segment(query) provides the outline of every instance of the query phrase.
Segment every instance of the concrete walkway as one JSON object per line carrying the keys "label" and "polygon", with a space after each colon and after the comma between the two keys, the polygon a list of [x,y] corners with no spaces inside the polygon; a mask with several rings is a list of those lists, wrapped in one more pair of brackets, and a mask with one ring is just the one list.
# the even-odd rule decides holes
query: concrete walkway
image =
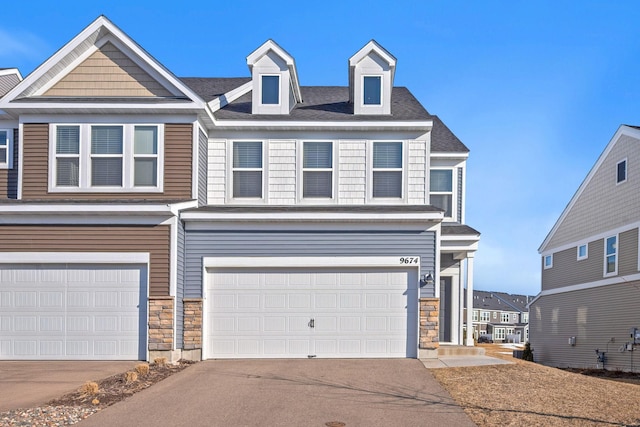
{"label": "concrete walkway", "polygon": [[296,360],[220,360],[200,362],[129,398],[93,415],[80,423],[80,427],[126,425],[147,426],[324,426],[330,425],[351,427],[362,426],[474,426],[471,421],[418,359],[320,359]]}
{"label": "concrete walkway", "polygon": [[427,369],[434,369],[454,367],[460,367],[479,366],[492,365],[509,364],[516,363],[493,357],[481,355],[475,355],[473,356],[442,356],[437,359],[421,359],[421,361]]}
{"label": "concrete walkway", "polygon": [[125,372],[133,368],[140,362],[128,361],[0,361],[0,412],[14,409],[38,406],[67,393],[74,391],[87,381],[94,381]]}

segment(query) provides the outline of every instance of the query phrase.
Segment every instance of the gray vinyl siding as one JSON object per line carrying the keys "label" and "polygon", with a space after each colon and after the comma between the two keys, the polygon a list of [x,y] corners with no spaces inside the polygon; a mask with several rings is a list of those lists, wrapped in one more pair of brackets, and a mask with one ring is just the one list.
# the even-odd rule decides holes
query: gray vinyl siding
{"label": "gray vinyl siding", "polygon": [[[640,304],[640,282],[627,282],[583,290],[544,296],[535,301],[530,308],[530,340],[536,362],[559,367],[596,367],[595,349],[607,352],[606,368],[611,369],[630,370],[633,364],[633,370],[640,371],[640,358],[628,351],[619,352],[620,347],[630,340],[629,331],[631,327],[640,327],[638,308]],[[571,347],[568,343],[569,337],[576,337],[576,345]]]}
{"label": "gray vinyl siding", "polygon": [[[186,261],[185,298],[202,298],[202,257],[278,256],[287,257],[342,256],[413,256],[417,255],[421,257],[421,272],[435,271],[435,233],[431,231],[401,232],[360,231],[356,232],[328,231],[296,231],[292,232],[274,231],[207,231],[186,229]],[[426,285],[421,292],[421,297],[433,297],[435,293],[434,285]]]}
{"label": "gray vinyl siding", "polygon": [[207,180],[208,172],[207,168],[208,164],[208,142],[207,137],[204,132],[200,130],[198,136],[198,187],[197,194],[199,207],[207,205]]}
{"label": "gray vinyl siding", "polygon": [[462,223],[463,203],[464,198],[463,195],[463,168],[458,168],[457,190],[457,222]]}
{"label": "gray vinyl siding", "polygon": [[183,302],[184,296],[184,282],[185,270],[184,266],[185,260],[185,238],[184,223],[178,219],[177,224],[177,266],[176,270],[177,276],[176,303],[176,348],[181,349],[183,346],[184,313],[184,306]]}
{"label": "gray vinyl siding", "polygon": [[[543,256],[541,260],[542,278],[542,291],[596,281],[604,278],[604,239],[599,239],[588,243],[588,259],[577,261],[577,246],[553,254],[553,268],[544,269]],[[618,276],[638,273],[638,228],[619,233],[618,254]]]}

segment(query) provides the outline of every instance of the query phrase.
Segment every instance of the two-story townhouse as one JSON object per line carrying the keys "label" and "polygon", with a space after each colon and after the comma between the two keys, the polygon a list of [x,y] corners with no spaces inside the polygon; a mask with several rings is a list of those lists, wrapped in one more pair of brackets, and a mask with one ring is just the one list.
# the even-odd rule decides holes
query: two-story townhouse
{"label": "two-story townhouse", "polygon": [[640,127],[622,125],[617,130],[539,248],[541,256],[541,291],[530,305],[531,342],[536,361],[552,366],[587,367],[601,367],[625,370],[634,370],[633,351],[640,343],[640,321],[636,310],[640,302],[640,260],[639,256],[640,204],[640,176],[637,172],[640,164]]}
{"label": "two-story townhouse", "polygon": [[[472,335],[474,339],[482,341],[481,336],[485,340],[496,342],[510,342],[519,343],[528,341],[528,312],[527,305],[532,297],[501,292],[473,290],[472,321]],[[467,325],[465,321],[465,331]]]}
{"label": "two-story townhouse", "polygon": [[440,342],[462,343],[462,289],[473,286],[473,258],[480,234],[463,223],[467,148],[405,88],[393,86],[397,59],[373,40],[349,59],[349,87],[301,87],[294,58],[270,39],[247,57],[249,78],[177,78],[103,16],[97,20],[0,99],[0,108],[13,119],[15,162],[9,170],[17,173],[15,196],[2,203],[1,289],[9,308],[0,358],[147,358],[162,353],[174,358],[279,357],[404,357],[433,356]]}

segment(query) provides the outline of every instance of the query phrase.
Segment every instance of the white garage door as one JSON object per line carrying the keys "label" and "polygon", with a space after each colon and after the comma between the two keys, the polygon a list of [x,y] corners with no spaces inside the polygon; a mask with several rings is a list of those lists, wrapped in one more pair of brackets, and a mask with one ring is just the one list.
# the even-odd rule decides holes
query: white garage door
{"label": "white garage door", "polygon": [[146,285],[146,270],[145,266],[99,265],[69,265],[42,264],[38,265],[0,265],[0,359],[29,360],[134,360],[146,358]]}
{"label": "white garage door", "polygon": [[208,271],[206,299],[205,357],[212,358],[375,357],[417,357],[417,270],[394,268],[375,269],[323,268],[311,269],[213,269]]}

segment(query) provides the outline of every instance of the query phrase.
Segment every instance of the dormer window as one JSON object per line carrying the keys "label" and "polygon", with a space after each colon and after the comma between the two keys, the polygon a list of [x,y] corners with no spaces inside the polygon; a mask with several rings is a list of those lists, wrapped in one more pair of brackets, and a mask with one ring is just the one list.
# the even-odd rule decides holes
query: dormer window
{"label": "dormer window", "polygon": [[278,105],[280,102],[280,76],[276,75],[261,75],[261,100],[262,104],[267,105]]}
{"label": "dormer window", "polygon": [[364,97],[363,101],[364,105],[381,105],[382,99],[382,76],[364,76],[363,81],[363,95]]}

